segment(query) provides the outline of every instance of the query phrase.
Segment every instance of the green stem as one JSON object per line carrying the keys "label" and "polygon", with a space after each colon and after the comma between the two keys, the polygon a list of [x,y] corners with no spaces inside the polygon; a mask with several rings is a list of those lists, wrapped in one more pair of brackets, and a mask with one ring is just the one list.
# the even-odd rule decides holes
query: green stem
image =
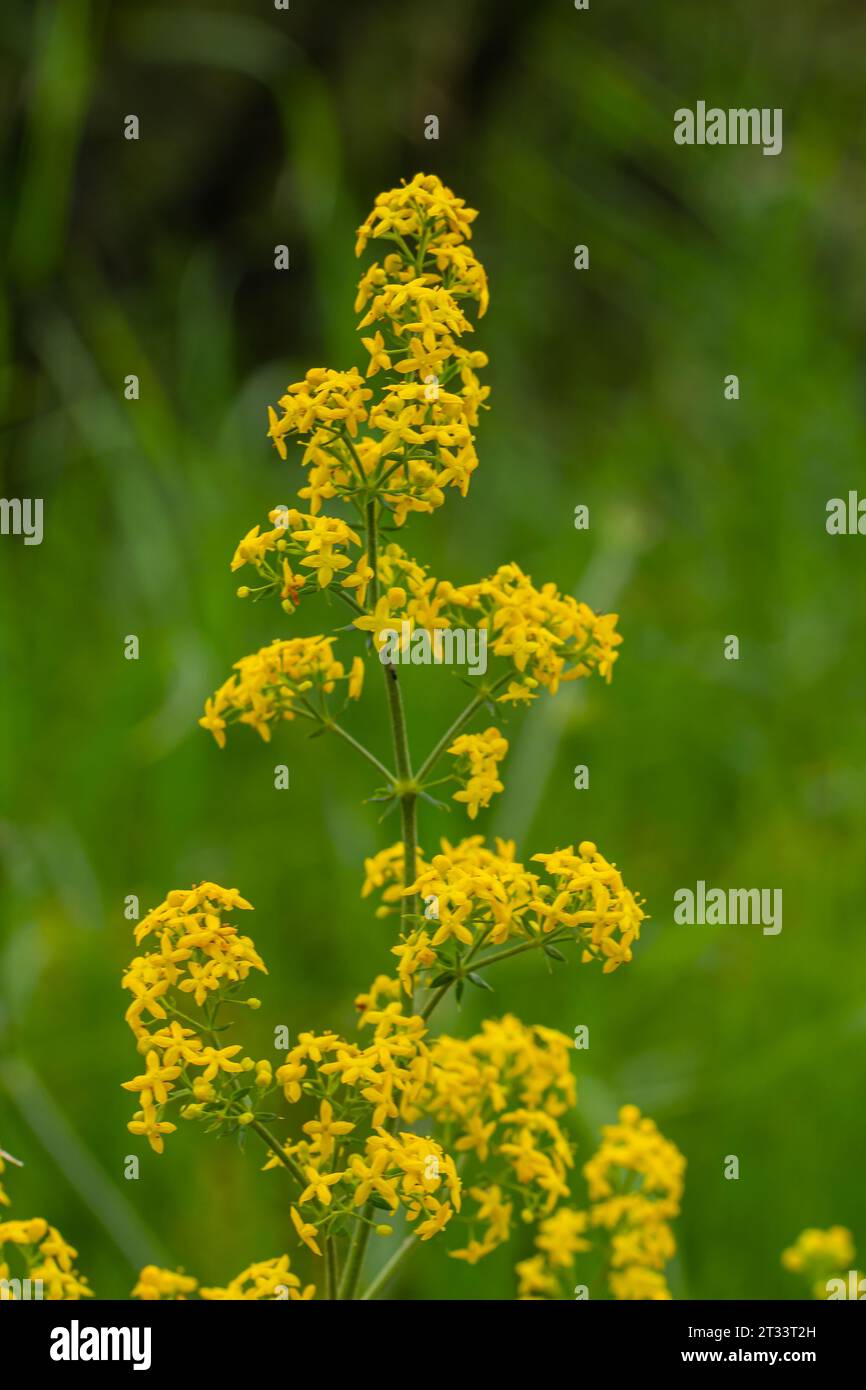
{"label": "green stem", "polygon": [[385,777],[389,785],[393,785],[396,779],[390,769],[385,765],[369,750],[340,725],[330,717],[323,717],[309,702],[304,701],[305,708],[295,707],[295,714],[318,724],[328,731],[334,732],[351,746]]}
{"label": "green stem", "polygon": [[325,721],[325,727],[339,736],[358,752],[387,779],[389,785],[393,785],[395,781],[394,775],[376,756],[349,733],[334,721],[329,719]]}
{"label": "green stem", "polygon": [[[405,886],[415,881],[417,874],[417,782],[412,773],[407,730],[401,692],[396,667],[386,663],[384,670],[396,763],[401,815],[401,824],[404,858],[403,882]],[[401,913],[401,933],[405,938],[412,928],[417,910],[417,894],[404,897]]]}
{"label": "green stem", "polygon": [[326,1284],[326,1299],[335,1300],[339,1297],[336,1261],[335,1242],[333,1237],[329,1236],[324,1239],[324,1249]]}
{"label": "green stem", "polygon": [[337,1296],[341,1300],[354,1300],[362,1264],[371,1228],[368,1220],[362,1218],[358,1222],[350,1244]]}
{"label": "green stem", "polygon": [[362,1296],[362,1301],[369,1301],[375,1299],[396,1272],[398,1268],[419,1242],[417,1237],[413,1235],[405,1239],[374,1278]]}
{"label": "green stem", "polygon": [[[391,663],[383,663],[383,668],[397,775],[392,781],[400,801],[402,838],[404,855],[404,884],[413,883],[417,875],[417,782],[412,773],[407,727],[397,670]],[[366,515],[366,543],[368,564],[372,570],[371,589],[371,610],[375,611],[378,600],[377,556],[378,552],[378,515],[376,498],[368,503]],[[404,899],[401,914],[401,935],[407,935],[417,911],[417,894]]]}
{"label": "green stem", "polygon": [[441,986],[440,986],[427,1002],[421,1012],[421,1018],[425,1021],[427,1021],[435,1009],[451,988],[455,981],[451,981]]}
{"label": "green stem", "polygon": [[[393,665],[384,663],[383,668],[397,774],[392,781],[400,802],[404,862],[403,867],[404,885],[413,882],[417,876],[417,784],[412,774],[407,727],[397,672]],[[351,1239],[338,1295],[340,1299],[354,1299],[371,1228],[369,1218],[372,1204],[367,1202]],[[376,498],[368,503],[366,514],[366,546],[368,563],[372,572],[370,609],[374,612],[378,601],[377,552],[378,546],[378,523]],[[404,899],[401,914],[401,933],[407,935],[416,911],[417,894]],[[411,994],[408,1001],[410,1014],[415,1008]]]}
{"label": "green stem", "polygon": [[477,963],[479,969],[484,969],[490,965],[517,955],[529,950],[536,949],[557,940],[564,939],[566,933],[559,935],[552,933],[520,944],[480,959]]}
{"label": "green stem", "polygon": [[483,690],[473,698],[440,739],[418,770],[417,779],[419,783],[423,781],[458,733],[474,715],[512,676],[509,672],[502,676],[488,689]]}
{"label": "green stem", "polygon": [[[551,943],[556,940],[563,940],[568,933],[557,934],[553,933],[546,937],[541,937],[495,953],[477,961],[477,969],[484,969],[498,962]],[[434,1010],[460,977],[456,975],[453,979],[442,985],[431,997],[421,1012],[421,1016],[425,1021],[429,1019]]]}
{"label": "green stem", "polygon": [[303,1174],[294,1161],[284,1151],[284,1147],[280,1142],[267,1128],[260,1120],[254,1119],[249,1127],[254,1130],[273,1152],[274,1156],[280,1161],[300,1184],[303,1189],[307,1184]]}
{"label": "green stem", "polygon": [[372,574],[369,582],[371,595],[370,611],[375,612],[378,600],[377,547],[377,503],[375,497],[368,502],[366,510],[366,544],[367,562]]}

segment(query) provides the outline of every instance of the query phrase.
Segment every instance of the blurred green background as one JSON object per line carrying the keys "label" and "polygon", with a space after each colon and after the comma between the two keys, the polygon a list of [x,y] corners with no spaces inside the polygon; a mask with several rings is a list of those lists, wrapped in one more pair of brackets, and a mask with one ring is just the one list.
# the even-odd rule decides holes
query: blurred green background
{"label": "blurred green background", "polygon": [[[437,573],[468,582],[507,559],[620,616],[625,639],[612,687],[569,688],[508,723],[507,790],[476,828],[516,838],[523,855],[593,837],[653,913],[634,964],[613,976],[519,959],[500,969],[495,992],[442,1015],[445,1028],[470,1031],[491,1008],[565,1030],[588,1023],[592,1047],[577,1057],[582,1117],[595,1129],[628,1100],[646,1108],[689,1158],[673,1286],[675,1297],[799,1297],[778,1256],[804,1225],[848,1224],[866,1259],[863,1114],[866,1008],[863,938],[865,540],[825,534],[826,500],[865,485],[863,6],[859,3],[626,4],[412,2],[367,4],[134,3],[41,0],[4,9],[0,93],[3,158],[3,495],[45,498],[45,543],[0,539],[2,642],[0,1143],[27,1163],[10,1181],[15,1215],[46,1214],[80,1250],[80,1264],[101,1296],[125,1297],[143,1261],[179,1263],[206,1282],[223,1282],[251,1260],[294,1248],[279,1173],[259,1174],[258,1156],[184,1128],[160,1160],[126,1134],[130,1098],[118,1087],[136,1061],[118,978],[132,948],[123,899],[137,893],[144,909],[201,877],[238,887],[257,907],[251,930],[272,971],[247,1035],[264,1051],[274,1025],[351,1028],[354,994],[387,966],[391,932],[358,897],[363,857],[397,837],[395,821],[377,824],[365,765],[291,728],[270,749],[240,729],[222,754],[196,723],[203,701],[238,657],[288,630],[277,608],[240,603],[227,566],[237,539],[301,484],[264,439],[266,405],[311,365],[361,362],[354,330],[354,231],[378,191],[421,169],[438,173],[479,212],[474,243],[491,276],[492,306],[477,335],[493,390],[470,494],[409,531],[409,547]],[[784,108],[784,153],[674,146],[673,110],[697,103]],[[784,931],[673,925],[673,892],[702,878],[710,884],[784,889]],[[513,1297],[512,1247],[472,1270],[428,1246],[394,1290],[407,1298]],[[424,670],[406,675],[413,751],[424,753],[460,703],[461,686]],[[388,748],[379,688],[371,681],[351,724]],[[464,832],[461,816],[425,809],[420,842]],[[290,764],[291,791],[273,790],[274,762]],[[290,245],[292,270],[273,270],[274,244]],[[141,1154],[141,1180],[122,1180],[128,1152]],[[723,377],[740,375],[740,402],[723,400]],[[126,374],[141,376],[141,400],[123,401]],[[740,636],[739,663],[721,657],[726,634]],[[139,663],[122,659],[126,634],[140,636]],[[573,790],[575,764],[591,767],[590,790]],[[590,246],[590,271],[573,269],[575,244]],[[123,140],[123,118],[139,115],[141,140]],[[590,505],[590,531],[574,531],[573,510]],[[727,1154],[740,1156],[740,1181],[723,1180]],[[429,113],[441,119],[438,143],[422,137]]]}

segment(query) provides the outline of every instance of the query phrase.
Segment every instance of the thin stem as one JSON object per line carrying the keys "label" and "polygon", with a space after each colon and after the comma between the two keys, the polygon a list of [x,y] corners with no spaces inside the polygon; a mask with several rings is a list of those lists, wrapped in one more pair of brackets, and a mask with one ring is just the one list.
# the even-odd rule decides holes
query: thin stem
{"label": "thin stem", "polygon": [[441,985],[427,1002],[421,1012],[421,1017],[424,1021],[428,1020],[434,1010],[451,988],[454,982],[453,980]]}
{"label": "thin stem", "polygon": [[395,781],[394,774],[369,750],[333,720],[324,721],[325,727],[339,736],[358,752],[385,777],[391,786]]}
{"label": "thin stem", "polygon": [[[414,882],[417,876],[417,782],[412,773],[407,730],[401,692],[396,667],[386,663],[384,671],[398,779],[404,859],[403,864],[403,877],[404,887]],[[417,894],[411,894],[404,898],[401,914],[401,934],[406,937],[417,911]]]}
{"label": "thin stem", "polygon": [[365,476],[362,462],[347,429],[344,424],[342,432],[337,436],[348,448],[350,455],[350,463],[353,462],[360,484],[364,487],[367,481]]}
{"label": "thin stem", "polygon": [[259,1119],[254,1119],[249,1127],[254,1130],[273,1152],[274,1156],[282,1163],[303,1188],[307,1185],[303,1174],[293,1159],[285,1153],[284,1147]]}
{"label": "thin stem", "polygon": [[[383,669],[394,750],[397,778],[392,780],[400,800],[402,837],[404,857],[404,885],[414,882],[417,875],[417,781],[413,778],[406,721],[396,666],[383,662]],[[366,541],[368,565],[372,571],[371,588],[371,607],[374,612],[378,601],[377,555],[378,551],[378,511],[376,498],[368,503],[366,515]],[[404,899],[401,915],[401,935],[407,936],[410,922],[417,912],[417,894]]]}
{"label": "thin stem", "polygon": [[398,1268],[419,1242],[417,1236],[413,1235],[405,1239],[374,1278],[362,1296],[362,1301],[369,1301],[375,1299],[396,1272]]}
{"label": "thin stem", "polygon": [[[417,875],[417,783],[412,775],[407,726],[397,671],[393,664],[382,664],[391,726],[397,776],[392,782],[400,801],[403,854],[403,885],[415,882]],[[368,1201],[352,1236],[338,1294],[340,1299],[354,1299],[371,1228],[369,1217],[371,1205]],[[366,514],[366,548],[368,564],[372,572],[371,585],[371,610],[375,611],[378,601],[377,553],[378,549],[378,506],[375,498],[368,503]],[[404,899],[401,915],[401,933],[406,936],[416,911],[417,895],[413,894]],[[411,994],[408,1001],[410,1014],[415,1008]]]}
{"label": "thin stem", "polygon": [[479,969],[483,969],[489,966],[532,949],[536,949],[557,940],[564,939],[552,933],[545,937],[539,937],[480,959],[477,963]]}
{"label": "thin stem", "polygon": [[349,606],[352,610],[358,614],[363,615],[366,611],[362,605],[345,589],[341,588],[337,588],[332,592],[339,598]]}
{"label": "thin stem", "polygon": [[354,1300],[359,1276],[371,1228],[369,1221],[363,1217],[358,1222],[351,1240],[337,1296],[341,1300]]}
{"label": "thin stem", "polygon": [[417,779],[421,783],[438,761],[456,735],[475,714],[511,676],[510,672],[502,676],[488,689],[482,691],[472,699],[440,739],[418,770]]}
{"label": "thin stem", "polygon": [[377,503],[375,497],[368,502],[366,510],[366,544],[367,562],[372,574],[369,582],[372,599],[370,606],[371,610],[375,611],[378,600],[377,545]]}
{"label": "thin stem", "polygon": [[[539,937],[480,959],[476,963],[478,969],[484,969],[491,965],[555,941],[564,939],[567,933],[558,934],[554,933],[546,937]],[[453,979],[442,985],[430,998],[421,1013],[421,1017],[426,1021],[437,1006],[461,976],[456,975]]]}
{"label": "thin stem", "polygon": [[396,781],[395,776],[387,766],[345,729],[330,717],[323,717],[309,702],[305,701],[305,709],[295,707],[294,713],[304,718],[321,725],[324,729],[335,733],[350,745],[385,777],[391,786]]}
{"label": "thin stem", "polygon": [[335,1240],[332,1236],[324,1237],[324,1250],[326,1285],[326,1299],[335,1301],[338,1297],[338,1286],[336,1262]]}

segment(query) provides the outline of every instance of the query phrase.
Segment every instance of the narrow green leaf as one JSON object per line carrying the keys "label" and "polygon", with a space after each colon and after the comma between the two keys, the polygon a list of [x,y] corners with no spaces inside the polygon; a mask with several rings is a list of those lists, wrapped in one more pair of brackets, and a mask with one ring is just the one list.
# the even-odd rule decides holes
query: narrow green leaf
{"label": "narrow green leaf", "polygon": [[564,954],[551,944],[545,943],[542,948],[545,954],[557,961],[567,963],[567,959]]}
{"label": "narrow green leaf", "polygon": [[477,987],[484,989],[490,992],[494,992],[493,987],[481,975],[476,972],[469,972],[466,978]]}

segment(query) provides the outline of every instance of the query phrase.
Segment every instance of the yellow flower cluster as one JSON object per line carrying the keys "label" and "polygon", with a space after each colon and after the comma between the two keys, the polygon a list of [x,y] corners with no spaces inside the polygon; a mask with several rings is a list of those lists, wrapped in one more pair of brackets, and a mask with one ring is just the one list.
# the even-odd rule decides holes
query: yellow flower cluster
{"label": "yellow flower cluster", "polygon": [[498,765],[507,755],[509,744],[494,726],[481,733],[459,735],[446,751],[458,761],[458,770],[465,784],[453,796],[453,800],[465,803],[470,819],[475,819],[480,808],[488,806],[493,795],[503,790],[503,784],[498,777]]}
{"label": "yellow flower cluster", "polygon": [[625,886],[621,874],[614,864],[608,862],[592,841],[583,841],[576,851],[571,847],[551,853],[533,855],[533,862],[539,862],[554,881],[554,886],[542,885],[538,899],[532,905],[542,932],[549,933],[564,928],[576,929],[583,944],[582,961],[602,960],[604,973],[611,973],[632,958],[632,945],[639,938],[641,922],[646,918],[639,899]]}
{"label": "yellow flower cluster", "polygon": [[324,427],[322,434],[328,438],[343,431],[352,438],[358,434],[358,425],[368,418],[367,402],[373,394],[355,368],[343,372],[325,368],[315,368],[308,371],[303,381],[290,385],[279,403],[284,413],[281,419],[269,407],[270,435],[283,458],[288,457],[284,439],[290,432],[302,435],[317,434],[317,427]]}
{"label": "yellow flower cluster", "polygon": [[[78,1251],[66,1242],[58,1230],[41,1217],[0,1221],[0,1301],[17,1301],[18,1292],[15,1281],[20,1280],[24,1286],[29,1280],[29,1297],[55,1301],[76,1301],[93,1295],[87,1281],[74,1266]],[[0,1188],[0,1204],[10,1207],[11,1201],[7,1193]],[[18,1258],[14,1268],[9,1265],[9,1257],[13,1250]],[[0,1152],[0,1175],[5,1171],[4,1158]],[[22,1286],[22,1297],[27,1296]]]}
{"label": "yellow flower cluster", "polygon": [[200,1288],[201,1299],[212,1301],[257,1301],[274,1300],[309,1301],[315,1296],[315,1285],[311,1284],[304,1286],[298,1276],[290,1272],[290,1257],[285,1254],[279,1257],[254,1263],[235,1277],[224,1287]]}
{"label": "yellow flower cluster", "polygon": [[131,1297],[144,1301],[185,1301],[188,1296],[196,1292],[198,1285],[196,1279],[186,1275],[181,1271],[170,1271],[154,1265],[147,1265],[140,1271],[138,1280],[132,1291]]}
{"label": "yellow flower cluster", "polygon": [[86,1280],[73,1265],[78,1252],[64,1240],[59,1231],[40,1217],[24,1220],[12,1220],[0,1223],[0,1280],[10,1280],[12,1276],[6,1258],[5,1246],[10,1245],[16,1247],[26,1267],[23,1277],[31,1281],[31,1288],[41,1283],[43,1299],[55,1301],[76,1301],[93,1295]]}
{"label": "yellow flower cluster", "polygon": [[440,595],[455,625],[475,625],[489,630],[489,652],[508,661],[518,673],[499,700],[524,703],[535,697],[539,686],[555,695],[561,684],[597,673],[609,682],[622,638],[616,631],[618,614],[596,615],[590,607],[568,595],[562,595],[553,583],[546,583],[539,588],[514,563],[501,566],[491,578],[457,588],[445,584]]}
{"label": "yellow flower cluster", "polygon": [[172,1271],[149,1265],[141,1270],[138,1281],[132,1292],[132,1297],[144,1301],[185,1301],[197,1291],[200,1298],[207,1301],[265,1301],[269,1300],[308,1301],[315,1297],[315,1286],[311,1284],[304,1287],[297,1275],[290,1272],[290,1260],[287,1254],[272,1259],[254,1263],[235,1277],[224,1287],[199,1288],[197,1280],[178,1271]]}
{"label": "yellow flower cluster", "polygon": [[[835,1278],[846,1279],[853,1267],[856,1255],[853,1239],[850,1230],[841,1226],[835,1226],[828,1229],[808,1228],[801,1232],[794,1244],[782,1253],[782,1266],[789,1271],[802,1275],[809,1283],[814,1299],[825,1300],[829,1297],[828,1281]],[[857,1270],[854,1282],[858,1283],[862,1275]]]}
{"label": "yellow flower cluster", "polygon": [[404,896],[413,891],[432,904],[431,920],[409,934],[407,940],[391,948],[399,962],[398,973],[406,992],[410,994],[413,982],[420,983],[419,971],[430,970],[437,965],[437,953],[452,941],[465,948],[504,942],[509,936],[531,936],[532,930],[529,920],[534,892],[538,891],[538,879],[514,858],[514,843],[497,840],[495,851],[486,848],[483,835],[466,838],[453,847],[446,839],[428,866],[420,859],[417,880],[403,890]]}
{"label": "yellow flower cluster", "polygon": [[563,1297],[559,1278],[573,1269],[576,1255],[591,1248],[594,1240],[605,1239],[609,1289],[616,1300],[665,1300],[670,1298],[663,1271],[676,1249],[670,1222],[679,1214],[686,1161],[673,1144],[663,1137],[652,1120],[643,1116],[635,1105],[621,1108],[618,1123],[603,1127],[600,1149],[583,1167],[590,1203],[586,1212],[563,1206],[541,1223],[535,1243],[539,1253],[517,1265],[520,1298],[528,1299]]}
{"label": "yellow flower cluster", "polygon": [[[438,1234],[461,1204],[461,1184],[453,1160],[434,1139],[399,1130],[399,1120],[411,1121],[418,1114],[413,1100],[420,1086],[418,1067],[428,1053],[423,1041],[425,1030],[421,1017],[404,1017],[398,1004],[382,1010],[367,1009],[362,1020],[375,1030],[366,1047],[333,1033],[318,1035],[303,1032],[274,1075],[290,1105],[311,1094],[319,1100],[318,1117],[300,1126],[303,1137],[285,1145],[284,1154],[304,1177],[305,1185],[291,1214],[299,1238],[316,1254],[321,1254],[317,1236],[324,1223],[324,1233],[348,1215],[356,1215],[370,1198],[394,1213],[401,1205],[421,1241]],[[277,1167],[282,1160],[275,1154],[266,1166]]]}
{"label": "yellow flower cluster", "polygon": [[[421,1018],[405,1018],[388,979],[380,976],[362,999],[362,1022],[374,1030],[367,1047],[333,1034],[303,1034],[275,1075],[290,1104],[310,1095],[319,1097],[318,1117],[300,1126],[303,1137],[286,1145],[284,1154],[298,1165],[307,1184],[291,1214],[299,1238],[318,1256],[321,1238],[370,1201],[393,1212],[402,1204],[421,1241],[431,1238],[458,1216],[466,1223],[468,1240],[449,1254],[473,1265],[510,1238],[516,1212],[522,1222],[538,1222],[537,1255],[518,1266],[521,1297],[562,1297],[559,1278],[598,1239],[609,1241],[610,1288],[616,1298],[667,1298],[662,1269],[675,1251],[669,1224],[679,1209],[685,1160],[633,1106],[623,1107],[618,1124],[605,1127],[601,1148],[584,1169],[591,1201],[587,1212],[573,1209],[570,1183],[574,1146],[562,1122],[577,1100],[570,1039],[553,1029],[526,1026],[512,1016],[485,1021],[480,1033],[465,1039],[444,1036],[428,1041]],[[407,1128],[423,1118],[433,1125],[433,1134],[422,1137]],[[443,1183],[447,1201],[434,1195]]]}
{"label": "yellow flower cluster", "polygon": [[198,723],[211,732],[220,747],[225,747],[227,724],[237,722],[253,727],[265,742],[269,742],[273,723],[301,716],[314,717],[326,707],[326,699],[345,680],[347,698],[359,699],[363,685],[364,667],[361,657],[355,659],[349,671],[333,655],[333,638],[315,636],[284,640],[276,639],[267,646],[235,663],[236,675],[231,676],[205,704],[205,713]]}
{"label": "yellow flower cluster", "polygon": [[[519,1192],[524,1220],[552,1210],[567,1193],[573,1149],[559,1121],[576,1099],[569,1038],[546,1028],[527,1028],[513,1017],[485,1022],[480,1033],[465,1040],[443,1036],[428,1043],[422,1019],[405,1016],[398,1001],[377,1006],[394,984],[381,976],[362,1000],[362,1023],[374,1031],[366,1047],[331,1033],[302,1035],[274,1076],[290,1105],[309,1095],[319,1098],[318,1117],[300,1126],[303,1137],[286,1144],[284,1153],[301,1171],[307,1184],[291,1214],[299,1238],[318,1256],[321,1237],[370,1201],[394,1213],[401,1205],[421,1242],[439,1233],[463,1207],[463,1184],[454,1159],[475,1163],[478,1179],[467,1193],[472,1200],[469,1244],[451,1254],[473,1263],[507,1239],[511,1231],[512,1191]],[[433,1123],[434,1134],[422,1136],[407,1128],[423,1118]],[[266,1166],[274,1168],[282,1161],[275,1153]]]}
{"label": "yellow flower cluster", "polygon": [[519,1201],[521,1220],[532,1221],[541,1213],[550,1213],[569,1192],[568,1178],[573,1162],[573,1146],[559,1122],[576,1100],[575,1080],[569,1063],[573,1049],[566,1035],[540,1026],[528,1027],[511,1015],[498,1020],[484,1020],[481,1032],[465,1040],[442,1035],[430,1047],[431,1064],[424,1087],[414,1099],[419,1112],[430,1116],[477,1176],[468,1192],[475,1205],[465,1213],[470,1233],[468,1243],[450,1254],[473,1265],[509,1238],[515,1201]]}
{"label": "yellow flower cluster", "polygon": [[417,627],[426,629],[473,628],[486,632],[488,658],[498,658],[505,664],[501,674],[492,668],[492,677],[500,686],[510,673],[513,677],[505,690],[497,696],[498,702],[525,703],[535,698],[541,688],[555,695],[562,683],[598,674],[609,683],[622,639],[616,628],[618,614],[597,615],[588,605],[560,592],[552,582],[538,587],[514,564],[502,565],[492,577],[462,587],[433,577],[424,566],[408,557],[399,545],[392,542],[378,558],[377,569],[381,593],[374,611],[355,620],[355,627],[372,633],[377,650],[383,645],[385,629],[399,630],[405,621],[410,633]]}
{"label": "yellow flower cluster", "polygon": [[670,1223],[680,1213],[686,1161],[675,1145],[663,1137],[652,1119],[643,1116],[634,1104],[622,1107],[617,1123],[603,1127],[601,1148],[583,1168],[591,1203],[589,1217],[591,1226],[605,1230],[610,1240],[611,1289],[618,1300],[670,1298],[661,1272],[676,1250]]}
{"label": "yellow flower cluster", "polygon": [[[285,611],[292,612],[299,602],[299,595],[309,576],[293,572],[290,561],[297,560],[301,567],[314,571],[318,587],[325,588],[353,563],[346,553],[350,546],[361,547],[359,534],[338,517],[306,515],[294,508],[275,507],[268,515],[274,529],[262,531],[258,524],[239,542],[231,563],[232,572],[251,564],[265,583],[255,590],[257,598],[270,590],[278,593]],[[359,601],[363,603],[370,570],[363,559],[352,573],[340,579],[341,587],[355,591]],[[238,590],[241,597],[247,597],[252,592],[247,585]]]}
{"label": "yellow flower cluster", "polygon": [[[147,1138],[153,1151],[163,1152],[164,1136],[177,1130],[163,1115],[170,1100],[186,1102],[180,1112],[184,1119],[208,1118],[215,1126],[243,1126],[255,1118],[236,1080],[241,1073],[252,1071],[269,1082],[270,1063],[241,1056],[242,1048],[237,1044],[221,1046],[215,1030],[218,1009],[225,1003],[258,1007],[257,999],[241,999],[240,993],[252,970],[267,971],[251,940],[226,919],[228,914],[252,907],[236,890],[205,882],[189,890],[174,890],[134,928],[138,945],[148,937],[155,937],[154,949],[133,959],[121,982],[133,997],[125,1015],[145,1064],[142,1072],[122,1085],[137,1096],[140,1108],[128,1126],[131,1133]],[[189,1026],[189,1010],[195,1005],[203,1014],[200,1028]]]}
{"label": "yellow flower cluster", "polygon": [[[66,1241],[58,1230],[41,1217],[0,1221],[0,1301],[19,1301],[16,1281],[20,1281],[20,1296],[51,1301],[77,1301],[93,1295],[87,1280],[76,1268],[77,1250]],[[11,1199],[0,1183],[0,1206],[11,1207]],[[6,1156],[0,1149],[0,1175],[6,1170]],[[13,1252],[16,1257],[14,1266],[9,1261]]]}
{"label": "yellow flower cluster", "polygon": [[426,225],[431,234],[446,242],[452,237],[462,241],[471,237],[471,227],[478,214],[442,184],[436,176],[417,174],[408,183],[404,180],[400,186],[377,195],[373,208],[357,233],[356,254],[361,254],[370,238],[397,237],[419,239]]}
{"label": "yellow flower cluster", "polygon": [[417,894],[434,905],[429,917],[391,950],[399,959],[399,975],[407,994],[438,962],[437,953],[451,941],[475,951],[516,938],[540,944],[570,939],[582,947],[582,961],[601,960],[604,973],[610,973],[632,959],[632,948],[645,916],[639,900],[624,884],[620,871],[603,856],[592,841],[584,841],[577,847],[533,856],[553,882],[548,882],[516,860],[514,843],[496,839],[494,850],[486,846],[484,836],[471,836],[454,845],[443,838],[439,852],[427,863],[419,850],[415,883],[402,887],[403,860],[402,845],[395,845],[366,860],[363,896],[377,890],[382,894],[381,914],[393,911],[407,894]]}
{"label": "yellow flower cluster", "polygon": [[[19,1292],[15,1280],[22,1280],[21,1297],[55,1301],[74,1301],[93,1296],[87,1281],[74,1266],[78,1252],[42,1217],[0,1222],[0,1301],[17,1300]],[[223,1288],[199,1288],[197,1280],[181,1271],[174,1271],[151,1265],[143,1267],[130,1297],[144,1301],[184,1301],[197,1295],[205,1300],[263,1300],[267,1299],[308,1300],[315,1296],[315,1285],[302,1286],[300,1278],[290,1272],[289,1256],[284,1256],[253,1264]],[[10,1269],[6,1247],[13,1247],[22,1259],[20,1271]],[[3,1169],[3,1160],[0,1156],[0,1173]]]}
{"label": "yellow flower cluster", "polygon": [[476,371],[488,363],[485,354],[465,348],[460,340],[474,329],[459,301],[476,300],[480,316],[487,310],[488,292],[485,271],[467,244],[475,214],[434,176],[420,175],[380,196],[358,235],[358,255],[370,240],[389,243],[388,253],[364,272],[356,301],[362,345],[368,357],[365,377],[354,367],[345,372],[318,367],[290,386],[278,403],[282,414],[269,408],[269,435],[282,458],[287,456],[286,438],[294,436],[306,443],[301,463],[308,469],[308,484],[300,490],[315,516],[330,498],[363,499],[375,496],[391,511],[398,527],[410,512],[430,512],[442,504],[446,487],[456,487],[464,496],[477,463],[473,431],[489,389],[481,386]]}

